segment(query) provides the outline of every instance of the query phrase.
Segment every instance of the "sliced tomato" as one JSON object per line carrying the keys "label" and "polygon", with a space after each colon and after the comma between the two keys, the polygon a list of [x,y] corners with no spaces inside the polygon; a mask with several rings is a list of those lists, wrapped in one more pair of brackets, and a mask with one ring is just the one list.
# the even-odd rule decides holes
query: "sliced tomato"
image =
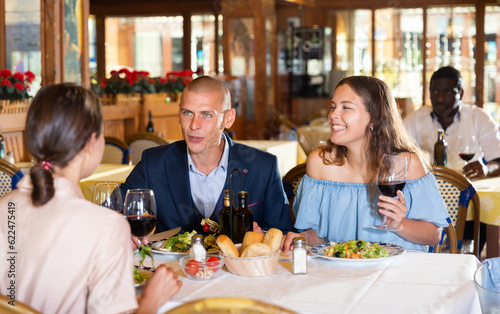
{"label": "sliced tomato", "polygon": [[187,274],[194,275],[197,273],[200,265],[200,262],[199,262],[195,260],[191,260],[186,264],[185,268],[185,271]]}
{"label": "sliced tomato", "polygon": [[[207,260],[207,266],[212,268],[220,265],[220,259],[215,256],[210,256]],[[220,269],[221,268],[214,268],[213,270],[214,272]]]}

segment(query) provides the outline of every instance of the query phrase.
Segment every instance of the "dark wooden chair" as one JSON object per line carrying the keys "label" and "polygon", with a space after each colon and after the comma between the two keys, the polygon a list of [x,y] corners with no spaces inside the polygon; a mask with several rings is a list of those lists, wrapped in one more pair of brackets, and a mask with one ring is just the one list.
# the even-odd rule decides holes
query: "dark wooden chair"
{"label": "dark wooden chair", "polygon": [[292,218],[293,223],[295,223],[295,216],[292,209],[293,207],[293,203],[299,184],[303,177],[306,173],[306,163],[302,163],[294,167],[288,171],[282,180],[284,189],[286,194],[289,201],[290,211]]}
{"label": "dark wooden chair", "polygon": [[478,259],[480,258],[479,245],[479,227],[480,201],[475,189],[471,181],[461,174],[451,169],[444,167],[434,165],[432,171],[436,177],[441,194],[446,205],[450,216],[451,222],[455,228],[458,252],[462,247],[462,243],[464,235],[465,224],[469,207],[471,200],[474,211],[473,253]]}

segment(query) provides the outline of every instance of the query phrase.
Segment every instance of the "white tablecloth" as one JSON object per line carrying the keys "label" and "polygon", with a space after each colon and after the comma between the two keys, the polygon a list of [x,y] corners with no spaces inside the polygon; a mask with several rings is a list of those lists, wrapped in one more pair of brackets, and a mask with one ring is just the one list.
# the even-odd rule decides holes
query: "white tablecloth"
{"label": "white tablecloth", "polygon": [[169,303],[162,307],[160,312],[173,308],[186,302],[204,298],[219,297],[229,297],[250,298],[281,306],[300,313],[465,313],[481,313],[478,296],[473,282],[473,275],[479,264],[478,260],[472,255],[461,255],[418,253],[407,253],[393,258],[366,263],[339,262],[308,256],[309,272],[305,275],[293,275],[291,261],[282,258],[275,274],[267,277],[242,277],[231,274],[223,267],[224,274],[210,281],[194,281],[186,278],[174,257],[163,255],[155,255],[157,263],[162,261],[179,272],[184,284],[180,291]]}

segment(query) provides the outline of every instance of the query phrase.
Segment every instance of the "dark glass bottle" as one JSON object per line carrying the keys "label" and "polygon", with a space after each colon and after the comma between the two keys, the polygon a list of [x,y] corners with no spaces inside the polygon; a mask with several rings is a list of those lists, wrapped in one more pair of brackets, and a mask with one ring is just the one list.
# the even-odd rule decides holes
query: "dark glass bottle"
{"label": "dark glass bottle", "polygon": [[224,190],[223,195],[223,206],[219,212],[219,234],[223,234],[227,236],[232,239],[232,226],[230,216],[231,208],[231,191],[229,190]]}
{"label": "dark glass bottle", "polygon": [[253,231],[253,215],[252,211],[248,208],[247,204],[248,200],[248,192],[244,191],[240,191],[238,194],[238,201],[239,205],[237,209],[233,213],[233,243],[242,243],[244,236],[247,231]]}
{"label": "dark glass bottle", "polygon": [[5,159],[5,143],[3,135],[2,135],[0,131],[0,157],[1,159]]}
{"label": "dark glass bottle", "polygon": [[447,143],[444,138],[444,131],[439,129],[438,133],[438,137],[436,142],[434,146],[434,160],[436,165],[447,167]]}
{"label": "dark glass bottle", "polygon": [[149,132],[154,133],[154,126],[152,118],[152,112],[151,109],[148,113],[149,117],[149,121],[147,125],[146,131]]}

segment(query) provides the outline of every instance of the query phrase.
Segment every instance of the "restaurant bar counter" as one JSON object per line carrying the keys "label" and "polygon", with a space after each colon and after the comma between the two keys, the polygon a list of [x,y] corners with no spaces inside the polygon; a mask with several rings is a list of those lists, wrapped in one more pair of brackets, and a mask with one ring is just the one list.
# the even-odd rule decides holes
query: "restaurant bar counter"
{"label": "restaurant bar counter", "polygon": [[[473,274],[480,264],[474,255],[418,253],[406,253],[401,255],[383,259],[366,261],[337,260],[308,256],[308,273],[304,275],[293,275],[291,257],[282,254],[275,274],[267,277],[242,277],[229,273],[226,267],[222,269],[224,273],[210,281],[195,281],[187,278],[180,268],[178,261],[179,255],[155,254],[155,263],[164,263],[174,268],[183,282],[180,292],[168,303],[160,309],[159,314],[187,302],[207,298],[226,297],[249,298],[279,306],[300,313],[460,313],[481,313],[478,295],[473,282]],[[145,265],[151,265],[147,258]],[[137,265],[138,256],[134,260]]]}

